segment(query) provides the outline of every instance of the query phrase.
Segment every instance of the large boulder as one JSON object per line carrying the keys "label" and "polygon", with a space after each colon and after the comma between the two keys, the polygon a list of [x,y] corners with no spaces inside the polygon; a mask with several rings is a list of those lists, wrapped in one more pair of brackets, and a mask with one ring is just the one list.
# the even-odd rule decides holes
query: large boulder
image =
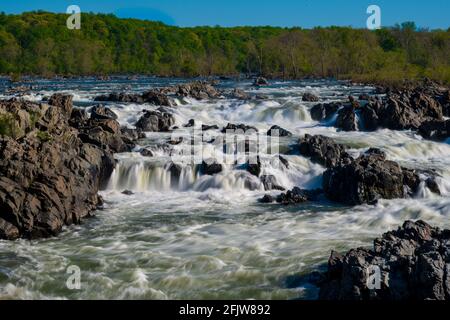
{"label": "large boulder", "polygon": [[144,93],[143,92],[142,98],[144,102],[152,104],[158,106],[166,106],[170,107],[172,104],[169,98],[164,94],[156,90],[151,90]]}
{"label": "large boulder", "polygon": [[386,155],[378,149],[372,149],[367,153],[358,158],[347,163],[342,163],[328,169],[323,176],[323,188],[326,195],[330,200],[350,205],[369,204],[375,203],[378,199],[390,199],[403,198],[415,192],[420,184],[420,180],[417,174],[412,171],[404,169],[395,162],[386,160]]}
{"label": "large boulder", "polygon": [[319,300],[399,300],[403,301],[422,300],[450,300],[449,252],[450,230],[442,230],[433,227],[422,221],[413,222],[408,220],[402,227],[395,231],[389,232],[374,241],[374,245],[372,250],[361,248],[351,250],[343,256],[333,251],[328,263],[328,271],[320,276],[317,284],[320,288]]}
{"label": "large boulder", "polygon": [[307,134],[299,140],[299,150],[301,155],[308,157],[314,162],[322,165],[326,167],[333,167],[343,161],[348,161],[350,158],[349,154],[346,151],[346,147],[343,145],[335,143],[333,139],[323,136],[319,135],[313,136]]}
{"label": "large boulder", "polygon": [[138,121],[135,126],[141,130],[145,132],[168,132],[175,122],[175,120],[172,114],[163,110],[159,110],[153,111],[147,110],[144,114]]}
{"label": "large boulder", "polygon": [[[217,91],[211,83],[206,81],[195,81],[195,82],[183,84],[179,85],[175,90],[175,94],[182,97],[190,97],[194,98],[198,100],[210,99],[219,98],[221,95],[219,91]],[[173,89],[168,89],[171,90]]]}
{"label": "large boulder", "polygon": [[431,120],[429,121],[423,122],[419,128],[419,132],[423,137],[427,139],[438,140],[444,140],[450,137],[450,120]]}
{"label": "large boulder", "polygon": [[341,129],[344,131],[357,131],[358,129],[356,115],[354,107],[351,105],[346,105],[338,111],[338,115],[336,121],[336,127]]}

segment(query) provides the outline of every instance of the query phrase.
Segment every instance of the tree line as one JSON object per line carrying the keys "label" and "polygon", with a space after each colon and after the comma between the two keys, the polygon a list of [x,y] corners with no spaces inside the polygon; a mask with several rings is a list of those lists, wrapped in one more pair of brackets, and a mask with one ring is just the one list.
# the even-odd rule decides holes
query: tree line
{"label": "tree line", "polygon": [[59,75],[75,76],[82,75],[137,74],[186,77],[205,76],[259,75],[289,79],[308,77],[328,77],[366,81],[391,81],[427,77],[450,84],[450,30],[434,30],[418,29],[412,21],[374,31],[344,27],[320,27],[312,29],[269,27],[205,27],[183,28],[166,25],[162,23],[132,19],[120,19],[110,14],[82,14],[81,30],[70,30],[65,26],[68,15],[37,11],[14,15],[0,14],[0,75],[36,75],[48,77]]}

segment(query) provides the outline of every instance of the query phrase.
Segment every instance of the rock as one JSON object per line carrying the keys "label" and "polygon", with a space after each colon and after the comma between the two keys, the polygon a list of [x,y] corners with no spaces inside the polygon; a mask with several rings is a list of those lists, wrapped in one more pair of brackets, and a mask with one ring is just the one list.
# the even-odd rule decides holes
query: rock
{"label": "rock", "polygon": [[286,169],[289,169],[290,165],[289,167],[289,163],[288,160],[283,157],[280,154],[279,159],[279,161],[284,165]]}
{"label": "rock", "polygon": [[264,187],[266,191],[274,190],[285,191],[285,188],[281,186],[277,183],[276,177],[273,175],[264,175],[260,177],[261,182],[262,182]]}
{"label": "rock", "polygon": [[142,98],[145,103],[149,103],[158,106],[168,106],[168,107],[172,106],[172,104],[170,100],[167,96],[156,90],[151,90],[142,94]]}
{"label": "rock", "polygon": [[89,118],[85,109],[75,108],[72,111],[69,121],[70,126],[74,127],[75,128],[79,128],[82,124],[86,123]]}
{"label": "rock", "polygon": [[172,114],[166,112],[158,111],[145,111],[144,115],[143,115],[135,125],[136,127],[145,132],[166,132],[170,131],[170,127],[176,122]]}
{"label": "rock", "polygon": [[243,133],[241,134],[257,133],[258,131],[255,127],[242,124],[234,124],[228,123],[228,125],[222,129],[222,133]]}
{"label": "rock", "polygon": [[450,120],[431,120],[429,121],[423,122],[419,128],[419,134],[423,136],[424,138],[434,140],[444,140],[450,137]]}
{"label": "rock", "polygon": [[270,195],[265,195],[264,197],[258,200],[261,203],[266,203],[266,204],[275,202],[275,199]]}
{"label": "rock", "polygon": [[[433,227],[422,221],[413,222],[407,221],[396,231],[389,232],[374,241],[373,251],[361,248],[349,250],[343,257],[333,252],[328,263],[328,270],[318,285],[320,289],[319,300],[398,300],[407,301],[430,300],[450,300],[450,290],[448,286],[448,244],[450,237],[450,230],[442,230]],[[368,283],[375,284],[367,278],[369,274],[373,274],[376,267],[380,272],[379,285],[374,288],[369,288]]]}
{"label": "rock", "polygon": [[204,81],[198,81],[194,82],[180,85],[175,89],[177,95],[183,97],[190,97],[194,98],[198,100],[220,98],[220,93],[215,89],[211,83]]}
{"label": "rock", "polygon": [[128,196],[134,195],[134,192],[133,192],[129,190],[125,190],[121,193]]}
{"label": "rock", "polygon": [[361,112],[361,120],[362,118],[363,129],[367,131],[373,131],[377,130],[379,126],[379,122],[378,111],[379,110],[381,109],[381,105],[379,101],[375,101],[377,102],[372,102],[363,107],[360,108]]}
{"label": "rock", "polygon": [[202,125],[202,131],[217,130],[220,128],[216,125]]}
{"label": "rock", "polygon": [[307,133],[304,137],[299,140],[299,150],[301,155],[311,158],[311,161],[318,163],[328,168],[333,167],[343,161],[347,161],[350,157],[346,151],[346,147],[342,145],[336,143],[330,138],[323,136],[312,136]]}
{"label": "rock", "polygon": [[317,102],[321,99],[319,97],[311,93],[304,93],[302,97],[302,101],[307,102]]}
{"label": "rock", "polygon": [[143,104],[144,100],[140,94],[122,93],[112,93],[110,94],[98,96],[94,98],[94,101],[105,102],[113,102],[128,103],[132,103]]}
{"label": "rock", "polygon": [[73,107],[72,101],[73,97],[72,95],[57,94],[53,94],[48,100],[48,104],[59,108],[64,114],[67,119],[69,119],[71,115]]}
{"label": "rock", "polygon": [[405,190],[405,186],[412,187],[411,193],[417,190],[419,178],[415,173],[402,168],[395,162],[386,160],[385,154],[381,152],[376,152],[373,148],[370,152],[348,163],[342,163],[327,170],[323,176],[323,188],[327,197],[331,200],[349,205],[372,204],[381,199],[389,199],[404,198],[409,194]]}
{"label": "rock", "polygon": [[80,127],[82,131],[89,122],[82,112],[74,111],[70,96],[54,95],[49,100],[53,105],[38,104],[22,101],[0,101],[0,113],[8,114],[12,112],[18,115],[17,126],[23,134],[18,140],[13,136],[0,136],[0,238],[5,239],[28,238],[38,238],[54,236],[61,232],[63,226],[81,222],[85,218],[90,216],[101,204],[101,199],[98,195],[99,189],[105,186],[115,166],[112,149],[107,146],[99,147],[94,144],[84,142],[78,129],[69,124],[81,119]]}
{"label": "rock", "polygon": [[263,77],[259,77],[255,79],[253,85],[256,86],[268,86],[269,84],[269,83],[267,79]]}
{"label": "rock", "polygon": [[98,106],[94,106],[91,110],[91,119],[100,120],[117,120],[118,118],[118,116],[111,110],[101,105],[96,105]]}
{"label": "rock", "polygon": [[261,163],[260,158],[258,155],[256,158],[252,158],[248,160],[246,167],[248,172],[257,177],[259,177],[261,173]]}
{"label": "rock", "polygon": [[338,115],[336,121],[336,127],[341,129],[344,131],[358,131],[356,116],[355,112],[354,107],[350,105],[347,105],[338,111]]}
{"label": "rock", "polygon": [[250,98],[251,98],[249,94],[242,90],[237,88],[236,88],[230,92],[230,98],[234,99],[243,100],[250,100]]}
{"label": "rock", "polygon": [[297,187],[296,187],[286,193],[283,193],[276,198],[277,203],[284,204],[284,205],[297,204],[306,202],[311,201],[316,201],[318,196],[322,193],[323,193],[322,190],[303,190]]}
{"label": "rock", "polygon": [[200,167],[200,170],[202,174],[207,175],[213,175],[221,173],[223,171],[223,167],[222,164],[208,160],[210,161],[203,161]]}
{"label": "rock", "polygon": [[190,119],[187,124],[186,123],[183,127],[187,128],[191,127],[194,127],[195,125],[195,121],[194,119]]}
{"label": "rock", "polygon": [[319,104],[314,106],[310,111],[312,119],[316,121],[330,120],[335,113],[342,107],[342,103],[328,103],[324,104]]}
{"label": "rock", "polygon": [[144,157],[154,157],[154,155],[152,151],[148,149],[142,149],[140,152],[140,154]]}
{"label": "rock", "polygon": [[276,125],[274,125],[268,130],[267,135],[270,136],[287,137],[293,136],[291,132]]}

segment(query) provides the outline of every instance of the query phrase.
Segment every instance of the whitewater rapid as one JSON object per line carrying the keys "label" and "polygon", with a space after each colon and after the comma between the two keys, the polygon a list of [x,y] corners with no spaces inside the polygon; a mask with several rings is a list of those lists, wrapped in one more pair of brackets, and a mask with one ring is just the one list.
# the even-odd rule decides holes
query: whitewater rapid
{"label": "whitewater rapid", "polygon": [[[267,99],[244,101],[229,99],[202,101],[187,98],[177,101],[177,106],[168,109],[173,112],[178,130],[173,134],[184,138],[181,144],[168,147],[165,143],[172,138],[172,133],[147,133],[133,152],[116,155],[117,165],[107,187],[101,194],[105,200],[105,209],[79,226],[68,227],[58,238],[35,241],[20,240],[13,242],[0,241],[0,299],[16,298],[107,299],[277,299],[314,298],[316,290],[301,282],[291,285],[290,276],[306,274],[326,262],[330,251],[370,245],[373,238],[400,225],[407,219],[422,219],[441,228],[450,227],[450,144],[425,141],[411,131],[339,132],[329,123],[319,123],[312,120],[309,111],[314,103],[302,102],[302,93],[309,92],[320,96],[322,102],[343,101],[350,95],[371,94],[374,88],[329,81],[277,82],[266,88],[256,89],[246,82],[221,84],[223,89],[238,87],[252,94],[266,95]],[[275,175],[278,183],[287,189],[297,186],[307,189],[319,188],[324,168],[295,153],[284,154],[304,134],[323,134],[351,146],[350,153],[356,156],[373,146],[385,151],[388,157],[406,167],[435,170],[442,196],[433,195],[424,185],[412,199],[382,200],[375,206],[344,207],[325,200],[290,207],[260,204],[257,200],[267,193],[275,195],[280,191],[266,191],[259,180],[238,166],[225,165],[223,172],[214,176],[201,175],[197,166],[186,161],[181,164],[181,174],[174,178],[169,167],[175,156],[185,155],[190,146],[190,140],[202,123],[222,127],[230,123],[251,125],[258,129],[258,138],[265,139],[267,130],[274,124],[293,132],[293,137],[280,138],[278,148],[289,163],[289,168],[277,164],[278,154],[261,153],[262,175]],[[39,101],[56,91],[70,92],[79,106],[89,108],[95,96],[125,88],[136,91],[182,81],[143,78],[110,82],[72,80],[54,84],[41,81],[41,90],[23,98]],[[156,106],[110,103],[109,107],[118,115],[120,124],[132,127],[142,114],[142,109],[155,110]],[[77,265],[81,270],[81,290],[69,290],[66,286],[68,265]],[[206,144],[206,154],[222,154],[214,145]],[[144,157],[139,152],[144,148],[151,150],[155,157]],[[196,128],[183,128],[190,119],[196,119]],[[214,130],[207,133],[206,140],[221,134]],[[131,195],[122,194],[124,190],[132,191]]]}

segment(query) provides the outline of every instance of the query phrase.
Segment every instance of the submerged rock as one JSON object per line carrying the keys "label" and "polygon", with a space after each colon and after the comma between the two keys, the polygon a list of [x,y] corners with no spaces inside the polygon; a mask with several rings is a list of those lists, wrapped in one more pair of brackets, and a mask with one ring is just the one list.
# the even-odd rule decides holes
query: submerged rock
{"label": "submerged rock", "polygon": [[405,301],[418,300],[450,300],[450,294],[448,262],[449,252],[450,230],[442,230],[433,227],[422,221],[413,222],[408,220],[396,231],[389,232],[374,241],[374,245],[372,250],[360,248],[351,250],[343,256],[333,252],[328,263],[328,270],[317,284],[320,288],[319,300],[401,300]]}

